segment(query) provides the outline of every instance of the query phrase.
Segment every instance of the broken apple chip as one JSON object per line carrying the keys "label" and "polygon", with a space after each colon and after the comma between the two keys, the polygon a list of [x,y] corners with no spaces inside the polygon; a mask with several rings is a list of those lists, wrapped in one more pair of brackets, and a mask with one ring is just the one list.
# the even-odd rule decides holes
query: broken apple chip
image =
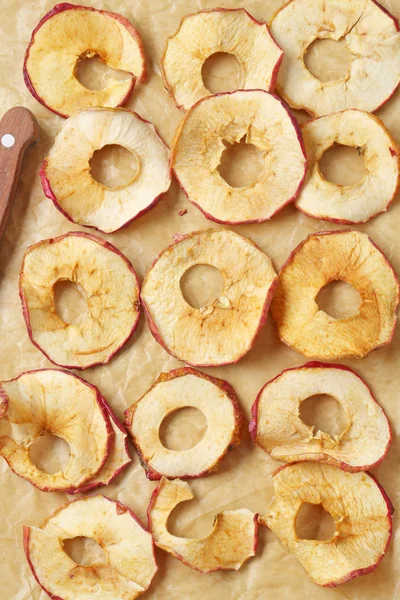
{"label": "broken apple chip", "polygon": [[[117,248],[100,238],[80,232],[71,232],[59,237],[41,241],[29,247],[25,253],[20,275],[20,293],[25,321],[31,341],[54,363],[68,368],[83,369],[99,364],[107,363],[118,350],[124,345],[135,329],[139,318],[139,285],[136,274],[130,262]],[[54,288],[59,281],[70,281],[80,286],[86,296],[88,311],[88,317],[74,323],[66,323],[55,313]]]}
{"label": "broken apple chip", "polygon": [[[128,20],[121,15],[84,6],[80,6],[61,2],[43,17],[33,32],[25,55],[24,68],[24,79],[29,91],[42,104],[60,116],[66,117],[79,110],[91,107],[116,107],[122,105],[129,99],[137,79],[141,82],[146,81],[146,69],[142,39],[138,32]],[[106,86],[101,89],[88,89],[76,78],[76,70],[80,59],[97,57],[108,66],[114,69],[127,72],[127,79],[109,78]]]}
{"label": "broken apple chip", "polygon": [[202,67],[208,58],[217,53],[226,53],[234,56],[239,63],[240,71],[237,89],[262,89],[273,92],[282,56],[282,51],[273,39],[266,24],[256,20],[243,8],[236,9],[218,8],[209,10],[204,10],[184,16],[177,31],[168,39],[161,61],[162,72],[165,86],[179,108],[188,109],[200,99],[211,94],[204,84],[202,76]]}
{"label": "broken apple chip", "polygon": [[[240,430],[243,420],[241,410],[235,392],[226,381],[211,377],[192,368],[184,367],[160,375],[156,382],[142,398],[125,411],[127,429],[131,435],[148,479],[160,479],[162,475],[171,478],[191,478],[203,476],[216,468],[227,453],[240,443]],[[162,423],[167,416],[183,407],[193,407],[201,411],[207,420],[207,429],[203,438],[191,448],[179,451],[166,448],[161,442],[159,432]]]}
{"label": "broken apple chip", "polygon": [[[258,332],[264,324],[276,282],[276,275],[270,259],[252,241],[226,229],[207,229],[180,236],[177,242],[163,250],[146,274],[142,288],[142,298],[150,329],[155,338],[171,355],[194,366],[214,366],[236,362],[249,351]],[[224,281],[224,287],[219,297],[206,307],[194,308],[185,300],[180,285],[183,275],[194,265],[210,265],[221,271]]]}
{"label": "broken apple chip", "polygon": [[[359,110],[350,109],[335,114],[331,114],[302,124],[301,128],[308,161],[308,172],[306,181],[296,201],[296,207],[311,217],[342,223],[363,223],[380,213],[387,210],[397,191],[399,183],[399,151],[397,145],[384,125],[376,116]],[[337,144],[355,148],[364,160],[365,174],[359,183],[351,185],[339,185],[326,180],[321,173],[319,163],[324,153]]]}
{"label": "broken apple chip", "polygon": [[[92,227],[107,233],[116,231],[152,208],[161,196],[170,187],[171,175],[169,163],[169,150],[157,133],[153,125],[133,112],[121,109],[92,108],[75,114],[66,121],[57,135],[54,143],[43,163],[41,171],[41,177],[44,193],[67,218],[81,225]],[[90,161],[96,151],[106,146],[115,144],[123,147],[130,151],[136,159],[138,165],[132,179],[122,187],[110,188],[94,179],[90,171]]]}
{"label": "broken apple chip", "polygon": [[[274,458],[288,462],[305,461],[318,461],[330,464],[351,472],[364,471],[375,467],[383,460],[387,453],[391,440],[391,431],[386,415],[363,380],[350,369],[343,366],[312,362],[300,367],[286,370],[266,384],[259,393],[252,409],[252,418],[250,429],[254,441]],[[333,436],[309,426],[300,418],[300,408],[302,401],[319,394],[327,394],[333,397],[340,405],[344,413],[346,422],[343,431]]]}
{"label": "broken apple chip", "polygon": [[[273,474],[275,495],[265,515],[259,520],[272,530],[279,539],[300,562],[308,574],[318,585],[332,587],[373,571],[379,564],[386,552],[392,533],[392,519],[393,507],[387,495],[373,476],[365,472],[352,474],[332,466],[311,462],[301,462],[282,467]],[[332,517],[335,525],[335,532],[330,540],[302,539],[296,535],[296,519],[301,507],[304,503],[322,506]]]}
{"label": "broken apple chip", "polygon": [[[44,591],[52,598],[59,600],[91,600],[96,597],[111,600],[134,600],[148,588],[157,570],[152,537],[143,527],[129,508],[116,501],[98,495],[79,499],[63,506],[50,517],[41,528],[25,526],[23,535],[25,554],[33,575]],[[106,558],[105,562],[91,565],[78,564],[64,551],[63,542],[77,537],[87,537],[93,539],[101,546]]]}
{"label": "broken apple chip", "polygon": [[[272,35],[283,51],[284,55],[277,82],[277,90],[292,108],[305,110],[313,116],[320,116],[351,108],[374,112],[392,96],[399,83],[399,66],[400,38],[398,21],[374,0],[337,0],[331,3],[324,0],[291,0],[282,6],[275,15],[270,26]],[[323,81],[315,77],[306,67],[305,57],[311,44],[317,39],[344,40],[352,61],[348,73],[344,76],[333,80]]]}
{"label": "broken apple chip", "polygon": [[173,510],[179,503],[193,499],[193,494],[188,483],[177,479],[172,481],[163,478],[153,493],[148,510],[149,529],[152,533],[156,546],[171,554],[190,568],[206,573],[221,570],[239,570],[243,563],[256,554],[258,538],[258,516],[247,509],[224,511],[216,515],[212,531],[206,537],[198,539],[178,537],[169,533],[167,526],[169,517]]}
{"label": "broken apple chip", "polygon": [[[171,149],[172,168],[189,200],[201,210],[207,218],[220,223],[236,224],[266,221],[297,197],[305,177],[307,164],[300,131],[296,122],[278,97],[261,90],[247,90],[220,94],[204,98],[195,104],[188,112],[178,127]],[[255,181],[242,187],[233,187],[223,178],[218,169],[226,144],[233,145],[242,141],[255,146],[261,153],[263,167],[260,175]]]}
{"label": "broken apple chip", "polygon": [[[291,254],[279,273],[279,283],[271,307],[271,311],[281,340],[305,356],[323,359],[337,359],[347,357],[362,358],[373,350],[391,342],[397,321],[396,310],[399,300],[399,283],[393,268],[386,257],[365,233],[351,230],[317,232],[307,237]],[[319,308],[316,299],[320,290],[332,281],[344,281],[352,285],[359,294],[361,303],[357,314],[348,318],[336,319]]]}

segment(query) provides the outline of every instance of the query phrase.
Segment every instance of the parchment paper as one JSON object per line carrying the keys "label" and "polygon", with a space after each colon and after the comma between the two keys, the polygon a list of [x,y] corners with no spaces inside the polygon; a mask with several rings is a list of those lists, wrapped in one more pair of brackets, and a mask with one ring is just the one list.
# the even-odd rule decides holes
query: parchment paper
{"label": "parchment paper", "polygon": [[[39,167],[62,120],[34,100],[24,86],[22,74],[23,55],[33,29],[42,15],[54,5],[51,1],[0,0],[0,39],[0,113],[21,103],[33,110],[41,126],[41,141],[26,160],[8,228],[0,246],[0,379],[10,379],[25,370],[52,366],[29,341],[22,315],[18,295],[18,276],[23,252],[29,244],[79,228],[70,223],[43,194],[38,177]],[[400,597],[398,570],[400,556],[399,509],[394,516],[394,536],[386,556],[377,571],[334,589],[319,588],[311,581],[295,558],[288,553],[270,531],[262,527],[258,552],[239,572],[222,572],[206,575],[195,572],[158,550],[159,571],[144,598],[158,600],[217,598],[221,600],[298,599],[329,600],[388,600]],[[182,115],[163,88],[158,64],[166,37],[175,31],[183,15],[206,7],[221,6],[232,7],[245,6],[256,19],[268,21],[282,0],[167,0],[103,1],[86,2],[96,7],[119,12],[129,18],[139,29],[143,37],[151,75],[147,85],[137,86],[129,106],[154,123],[168,144]],[[271,473],[279,464],[253,445],[247,435],[242,445],[225,459],[218,474],[190,482],[197,498],[176,511],[172,529],[181,535],[205,535],[210,530],[215,513],[222,510],[244,507],[263,513],[273,494]],[[1,460],[0,524],[0,599],[5,600],[44,600],[46,596],[35,583],[25,559],[22,546],[22,524],[40,525],[47,516],[69,499],[64,493],[41,493],[20,477],[16,477]],[[153,340],[143,316],[137,331],[125,348],[106,366],[86,370],[82,376],[99,387],[119,416],[148,389],[158,375],[179,365]],[[170,242],[175,233],[215,226],[189,203],[174,181],[170,190],[156,208],[124,230],[105,237],[128,256],[141,278],[157,254]],[[400,506],[399,433],[400,423],[399,381],[400,331],[398,327],[393,343],[360,361],[343,361],[364,377],[385,409],[393,427],[394,439],[387,458],[374,472],[396,505]],[[211,374],[228,380],[236,389],[247,418],[256,395],[263,384],[285,368],[303,364],[305,359],[279,342],[269,319],[251,351],[236,365],[204,370]],[[277,270],[295,246],[310,232],[338,227],[306,217],[290,206],[267,223],[232,228],[256,242],[272,258]],[[145,522],[145,511],[155,483],[148,482],[133,450],[133,464],[118,477],[114,485],[101,489],[102,493],[127,504]],[[400,275],[400,204],[396,200],[389,211],[357,229],[367,232],[388,256]],[[378,113],[400,143],[400,94],[396,93],[393,99]],[[400,18],[400,0],[384,0],[382,4]],[[181,426],[188,423],[188,417],[176,425],[175,437],[180,435]],[[183,217],[177,214],[183,207],[189,211]]]}

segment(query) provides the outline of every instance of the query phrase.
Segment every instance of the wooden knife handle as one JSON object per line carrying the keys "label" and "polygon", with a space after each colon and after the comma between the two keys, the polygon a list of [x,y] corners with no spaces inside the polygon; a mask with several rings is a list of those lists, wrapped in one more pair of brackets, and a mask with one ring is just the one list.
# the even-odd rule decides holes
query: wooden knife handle
{"label": "wooden knife handle", "polygon": [[0,122],[0,238],[4,232],[12,203],[18,182],[25,152],[29,146],[37,142],[39,138],[39,128],[35,117],[26,107],[14,107],[7,112],[2,118]]}

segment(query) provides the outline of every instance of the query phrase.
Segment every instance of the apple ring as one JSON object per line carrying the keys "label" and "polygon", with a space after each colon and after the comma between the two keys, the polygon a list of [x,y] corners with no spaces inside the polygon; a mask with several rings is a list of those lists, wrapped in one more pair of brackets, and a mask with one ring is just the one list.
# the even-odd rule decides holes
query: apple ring
{"label": "apple ring", "polygon": [[[277,82],[277,90],[292,108],[305,110],[313,116],[322,116],[349,108],[357,108],[372,113],[385,103],[394,93],[399,83],[399,70],[398,59],[400,48],[399,26],[397,20],[374,0],[337,0],[331,3],[324,0],[292,0],[282,6],[275,15],[270,26],[273,37],[283,50],[284,54]],[[312,75],[305,65],[304,58],[309,47],[317,39],[345,40],[352,59],[350,70],[346,76],[336,80],[322,81]]]}
{"label": "apple ring", "polygon": [[[214,378],[186,366],[167,373],[162,373],[147,393],[137,402],[125,411],[126,427],[131,435],[147,477],[152,480],[160,479],[163,475],[169,478],[193,478],[203,476],[216,468],[227,453],[240,443],[240,431],[243,421],[243,417],[235,392],[226,381]],[[195,407],[203,413],[207,420],[207,430],[203,438],[194,447],[181,451],[168,449],[162,443],[158,433],[163,420],[168,415],[184,407]]]}
{"label": "apple ring", "polygon": [[[53,363],[73,369],[83,369],[99,364],[107,363],[118,350],[124,345],[135,329],[139,318],[139,285],[136,274],[130,262],[118,249],[100,238],[80,232],[70,232],[59,237],[41,241],[29,247],[25,253],[20,276],[20,294],[25,321],[31,341]],[[88,313],[87,318],[75,324],[65,323],[56,313],[54,301],[54,287],[58,281],[69,280],[80,285],[87,297]]]}
{"label": "apple ring", "polygon": [[[70,600],[91,600],[96,597],[114,600],[133,600],[147,590],[157,570],[152,536],[141,524],[129,508],[116,501],[98,495],[78,499],[59,508],[40,528],[24,526],[23,537],[25,554],[30,568],[36,580],[46,594],[55,599]],[[78,537],[87,537],[93,539],[100,545],[106,556],[106,562],[89,565],[78,564],[68,556],[63,547],[63,542]]]}
{"label": "apple ring", "polygon": [[243,8],[235,9],[217,8],[219,9],[204,10],[184,16],[175,34],[168,38],[161,62],[162,73],[165,87],[179,108],[188,109],[200,99],[211,94],[203,84],[202,69],[205,59],[218,52],[234,55],[240,66],[240,79],[237,89],[263,89],[273,92],[283,53],[270,34],[267,25],[256,20]]}
{"label": "apple ring", "polygon": [[[396,310],[399,300],[399,281],[387,258],[365,233],[349,230],[318,232],[309,236],[293,251],[279,273],[278,287],[271,305],[271,310],[280,338],[287,344],[305,356],[323,359],[337,359],[345,357],[362,358],[373,350],[391,342],[397,321]],[[354,286],[359,293],[361,301],[358,313],[350,318],[336,319],[319,309],[316,298],[320,290],[330,282],[343,280]]]}

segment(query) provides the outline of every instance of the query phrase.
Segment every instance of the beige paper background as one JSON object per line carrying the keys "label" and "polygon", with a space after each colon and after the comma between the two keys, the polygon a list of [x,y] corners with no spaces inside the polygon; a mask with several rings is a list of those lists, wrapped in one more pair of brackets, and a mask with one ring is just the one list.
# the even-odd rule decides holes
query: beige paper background
{"label": "beige paper background", "polygon": [[[38,175],[40,164],[62,120],[35,101],[25,89],[22,74],[23,56],[32,30],[42,15],[54,5],[49,1],[0,0],[0,113],[19,103],[29,107],[39,119],[42,140],[27,158],[7,231],[0,245],[0,379],[9,379],[26,370],[52,366],[29,341],[22,315],[18,295],[18,275],[23,252],[30,243],[80,228],[70,224],[43,194]],[[314,585],[295,558],[286,551],[271,532],[262,527],[257,555],[239,571],[201,575],[158,550],[159,572],[143,598],[159,600],[218,598],[222,600],[300,599],[327,600],[367,600],[400,598],[398,567],[400,557],[399,510],[394,517],[395,534],[385,558],[377,571],[334,589],[324,589]],[[87,4],[122,13],[138,27],[143,37],[150,70],[150,80],[146,86],[137,86],[129,106],[154,123],[166,142],[170,142],[181,115],[163,88],[158,63],[167,36],[174,32],[184,14],[212,6],[245,7],[259,20],[268,20],[281,4],[281,0],[224,1],[204,0],[165,0],[105,1],[97,0]],[[180,509],[173,529],[183,535],[206,535],[216,512],[241,506],[263,513],[273,493],[271,473],[278,463],[251,444],[248,435],[240,448],[231,453],[224,462],[219,473],[190,483],[198,498]],[[23,524],[37,525],[69,498],[63,493],[42,493],[18,477],[1,460],[0,513],[0,599],[5,600],[44,600],[46,596],[34,581],[23,554],[21,533]],[[108,365],[87,370],[82,376],[98,386],[119,416],[148,389],[160,372],[180,365],[153,340],[143,316],[131,341]],[[170,190],[155,209],[122,231],[104,237],[117,246],[131,260],[141,279],[158,252],[171,242],[173,234],[213,226],[184,196],[174,181]],[[392,345],[378,351],[361,361],[343,361],[364,377],[386,410],[394,430],[394,439],[387,458],[374,472],[398,507],[400,490],[398,433],[400,426],[399,380],[400,332],[398,328]],[[305,359],[279,342],[269,319],[251,351],[236,365],[204,370],[211,374],[227,379],[235,388],[247,417],[259,388],[284,368],[303,364]],[[290,206],[266,224],[232,227],[254,241],[270,255],[277,270],[295,246],[310,232],[338,227],[306,217]],[[115,484],[100,491],[127,504],[143,520],[150,495],[155,485],[147,480],[134,454],[133,463],[117,480]],[[388,256],[400,275],[400,203],[396,200],[389,211],[359,229],[368,233]],[[398,91],[394,97],[378,114],[400,143],[400,95]],[[384,0],[383,5],[400,18],[400,0]],[[186,216],[177,215],[182,207],[188,210]]]}

